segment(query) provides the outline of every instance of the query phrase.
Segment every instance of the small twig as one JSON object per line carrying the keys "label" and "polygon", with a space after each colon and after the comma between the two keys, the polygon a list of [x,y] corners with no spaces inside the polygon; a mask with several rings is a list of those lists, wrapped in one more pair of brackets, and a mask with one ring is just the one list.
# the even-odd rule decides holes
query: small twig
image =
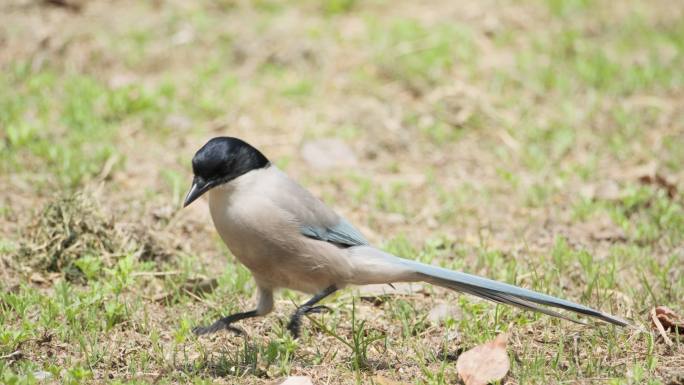
{"label": "small twig", "polygon": [[16,351],[11,353],[3,356],[0,356],[0,359],[5,359],[3,360],[10,359],[16,357],[20,357],[24,354],[19,350]]}
{"label": "small twig", "polygon": [[113,155],[108,157],[103,166],[99,174],[96,178],[96,181],[102,182],[108,178],[115,164],[118,162],[119,158],[117,155]]}
{"label": "small twig", "polygon": [[657,309],[653,308],[650,315],[653,323],[666,344],[671,347],[673,343],[671,340],[668,336],[662,324],[658,318],[656,314],[656,310]]}

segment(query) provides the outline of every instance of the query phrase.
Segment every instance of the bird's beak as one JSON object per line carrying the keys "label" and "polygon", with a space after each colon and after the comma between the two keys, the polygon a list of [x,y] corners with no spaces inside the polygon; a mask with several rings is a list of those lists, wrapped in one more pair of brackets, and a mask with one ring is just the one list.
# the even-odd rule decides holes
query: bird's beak
{"label": "bird's beak", "polygon": [[195,176],[191,187],[185,198],[183,206],[184,208],[197,199],[207,191],[213,187],[212,183],[204,180],[202,177]]}

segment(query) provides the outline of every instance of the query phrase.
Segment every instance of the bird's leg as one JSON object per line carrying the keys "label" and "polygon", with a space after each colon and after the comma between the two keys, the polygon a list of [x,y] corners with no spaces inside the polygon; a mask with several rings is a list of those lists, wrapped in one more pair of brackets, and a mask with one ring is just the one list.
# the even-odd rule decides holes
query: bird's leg
{"label": "bird's leg", "polygon": [[236,313],[220,319],[216,321],[209,326],[203,327],[196,327],[192,330],[195,335],[199,335],[210,334],[218,331],[222,329],[230,330],[238,334],[243,334],[243,331],[231,325],[232,323],[248,318],[259,316],[257,310],[247,311],[249,312]]}
{"label": "bird's leg", "polygon": [[273,308],[273,292],[270,288],[262,286],[258,286],[258,297],[257,308],[251,311],[233,314],[218,320],[208,327],[197,327],[192,330],[195,335],[201,335],[213,333],[219,330],[224,329],[230,330],[238,334],[244,334],[243,331],[230,325],[233,323],[245,319],[265,315],[271,312]]}
{"label": "bird's leg", "polygon": [[299,337],[299,333],[301,324],[301,319],[303,315],[311,313],[318,313],[331,309],[326,306],[321,305],[319,306],[313,306],[318,302],[338,290],[337,287],[332,285],[314,296],[304,304],[298,307],[292,316],[288,324],[287,328],[295,339]]}

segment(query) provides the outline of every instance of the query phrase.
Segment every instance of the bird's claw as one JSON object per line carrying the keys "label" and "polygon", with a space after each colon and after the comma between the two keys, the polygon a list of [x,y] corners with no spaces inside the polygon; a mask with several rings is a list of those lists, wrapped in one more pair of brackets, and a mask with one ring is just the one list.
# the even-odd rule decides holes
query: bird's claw
{"label": "bird's claw", "polygon": [[314,314],[328,312],[332,312],[332,310],[330,307],[323,305],[317,305],[319,306],[308,307],[301,310],[303,310],[303,314]]}
{"label": "bird's claw", "polygon": [[330,312],[333,310],[327,306],[323,305],[319,305],[317,306],[303,306],[297,309],[293,315],[287,327],[288,330],[292,335],[294,339],[298,338],[300,334],[301,318],[303,315]]}
{"label": "bird's claw", "polygon": [[218,331],[223,329],[231,331],[237,335],[247,336],[245,331],[241,329],[226,323],[222,320],[218,320],[209,326],[203,327],[196,327],[192,329],[193,334],[199,336],[208,334],[212,334]]}
{"label": "bird's claw", "polygon": [[298,339],[300,332],[301,318],[295,314],[291,319],[287,326],[288,331],[290,332],[294,339]]}

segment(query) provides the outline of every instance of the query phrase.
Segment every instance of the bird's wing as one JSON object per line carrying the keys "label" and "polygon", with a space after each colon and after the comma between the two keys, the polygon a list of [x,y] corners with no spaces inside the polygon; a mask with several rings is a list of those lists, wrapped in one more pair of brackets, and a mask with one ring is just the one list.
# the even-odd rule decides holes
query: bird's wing
{"label": "bird's wing", "polygon": [[341,217],[338,217],[339,221],[335,224],[326,226],[308,225],[301,226],[301,233],[307,237],[324,241],[348,247],[357,246],[369,245],[369,243],[361,233],[352,225],[348,221]]}
{"label": "bird's wing", "polygon": [[369,245],[369,243],[359,230],[312,194],[307,190],[278,169],[274,168],[271,173],[272,179],[269,183],[272,198],[280,208],[290,213],[294,219],[299,225],[301,234],[310,238],[332,243],[345,247]]}

